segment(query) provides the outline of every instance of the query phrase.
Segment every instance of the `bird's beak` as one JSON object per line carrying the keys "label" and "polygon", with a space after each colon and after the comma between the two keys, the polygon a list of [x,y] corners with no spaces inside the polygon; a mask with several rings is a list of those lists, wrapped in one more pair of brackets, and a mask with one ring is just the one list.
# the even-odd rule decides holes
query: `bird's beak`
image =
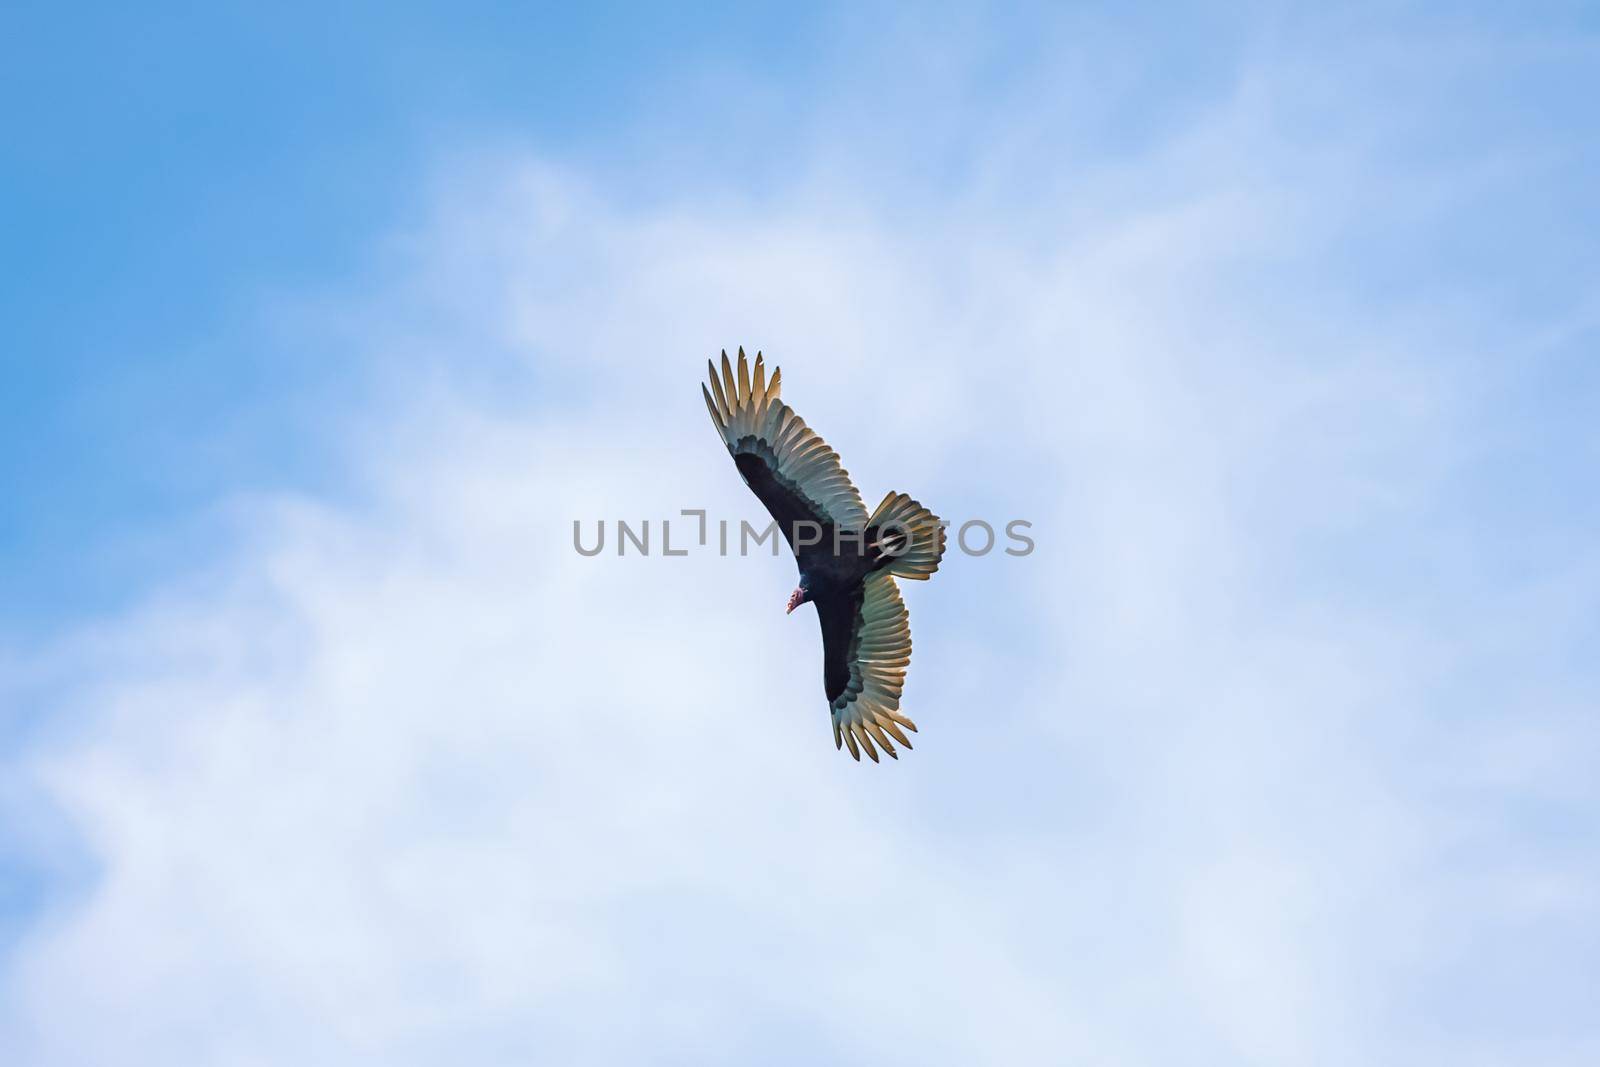
{"label": "bird's beak", "polygon": [[791,594],[788,601],[786,609],[786,615],[792,613],[800,604],[804,602],[804,590],[798,586]]}

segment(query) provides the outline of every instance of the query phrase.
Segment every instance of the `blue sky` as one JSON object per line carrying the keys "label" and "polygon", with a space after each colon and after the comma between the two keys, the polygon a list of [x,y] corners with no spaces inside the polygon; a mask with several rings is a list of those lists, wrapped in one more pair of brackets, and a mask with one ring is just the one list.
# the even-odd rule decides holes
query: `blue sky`
{"label": "blue sky", "polygon": [[[848,1062],[1593,1063],[1600,932],[1599,730],[1600,511],[1589,488],[1600,452],[1600,231],[1599,26],[1585,6],[1260,6],[1070,7],[592,9],[241,6],[213,13],[20,8],[0,32],[0,368],[0,976],[0,1047],[9,1062],[459,1062]],[[1027,560],[959,559],[907,595],[917,646],[906,701],[924,736],[894,767],[856,767],[828,745],[809,620],[782,618],[788,560],[583,560],[569,550],[572,519],[757,513],[705,424],[697,384],[705,356],[744,343],[784,367],[786,399],[839,450],[866,498],[905,488],[951,519],[1032,520],[1041,548]]]}
{"label": "blue sky", "polygon": [[[969,195],[986,123],[1047,74],[1095,98],[1069,101],[1062,133],[1097,166],[1137,150],[1231,92],[1242,56],[1360,48],[1382,29],[1398,63],[1418,37],[1442,37],[1465,51],[1505,40],[1505,52],[1442,80],[1430,65],[1390,74],[1438,120],[1409,130],[1401,161],[1446,166],[1457,153],[1559,144],[1540,198],[1524,198],[1420,248],[1390,245],[1381,234],[1352,234],[1361,277],[1377,301],[1425,281],[1436,257],[1450,257],[1454,286],[1476,286],[1521,312],[1557,314],[1594,263],[1580,174],[1592,173],[1594,148],[1567,134],[1584,124],[1584,62],[1517,54],[1531,42],[1585,30],[1577,10],[1517,21],[1415,10],[1395,19],[1321,18],[1273,6],[1227,14],[1189,6],[1131,19],[1084,7],[1039,32],[1040,19],[947,10],[921,19],[887,10],[870,17],[823,11],[803,19],[742,4],[700,9],[694,18],[602,4],[580,16],[511,5],[459,13],[346,5],[326,17],[270,7],[159,15],[104,9],[70,18],[39,4],[13,15],[6,59],[6,300],[8,389],[4,576],[6,626],[14,632],[126,599],[160,558],[175,515],[190,514],[230,486],[329,485],[324,414],[362,403],[365,369],[349,355],[265,322],[278,295],[349,291],[383,267],[375,246],[416,211],[432,160],[484,144],[520,143],[579,166],[628,201],[647,204],[685,189],[759,198],[780,190],[839,111],[893,131],[883,147],[855,145],[853,190],[883,211],[924,195]],[[983,44],[944,85],[936,56],[885,70],[885,56],[852,42],[868,24],[900,24],[913,42],[981,25]],[[1055,66],[1050,52],[1083,37],[1117,46],[1101,54],[1086,47]],[[1022,178],[1019,197],[1051,197],[1046,177]],[[1319,101],[1334,123],[1350,118]]]}
{"label": "blue sky", "polygon": [[360,403],[359,369],[343,352],[311,351],[264,328],[262,305],[278,292],[334,291],[357,284],[375,265],[374,244],[415,208],[431,154],[482,138],[526,137],[561,155],[603,160],[645,137],[654,85],[676,85],[668,110],[694,105],[691,73],[701,62],[746,66],[773,54],[774,21],[741,24],[725,11],[700,23],[596,6],[583,18],[511,4],[466,15],[354,5],[332,14],[245,4],[227,12],[84,10],[69,18],[48,4],[7,16],[6,272],[7,372],[24,387],[8,390],[4,538],[7,623],[17,624],[123,598],[153,550],[142,534],[239,483],[315,482],[327,474],[316,427],[328,407]]}

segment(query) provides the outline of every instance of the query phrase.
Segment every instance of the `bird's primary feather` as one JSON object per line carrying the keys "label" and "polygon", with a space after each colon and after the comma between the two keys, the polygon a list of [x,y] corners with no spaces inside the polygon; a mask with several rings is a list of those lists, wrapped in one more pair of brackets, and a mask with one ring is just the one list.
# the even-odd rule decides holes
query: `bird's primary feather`
{"label": "bird's primary feather", "polygon": [[868,515],[860,497],[832,448],[779,398],[780,374],[776,372],[760,391],[754,386],[765,381],[764,357],[757,353],[755,382],[751,382],[746,355],[739,350],[737,377],[725,352],[722,356],[721,375],[709,361],[710,389],[702,388],[711,417],[744,478],[778,523],[793,549],[795,538],[794,521],[804,520],[856,530],[866,527]]}

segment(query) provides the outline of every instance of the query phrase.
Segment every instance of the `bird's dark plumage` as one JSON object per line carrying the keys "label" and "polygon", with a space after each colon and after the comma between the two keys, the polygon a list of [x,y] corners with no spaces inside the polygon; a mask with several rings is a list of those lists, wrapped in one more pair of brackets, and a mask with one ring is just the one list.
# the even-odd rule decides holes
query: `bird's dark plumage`
{"label": "bird's dark plumage", "polygon": [[905,494],[889,493],[870,516],[833,450],[779,399],[781,373],[766,378],[763,357],[757,353],[753,376],[742,348],[735,368],[724,351],[720,369],[708,363],[710,382],[703,390],[709,412],[742,477],[776,521],[795,556],[802,580],[790,607],[807,599],[816,605],[824,645],[824,684],[837,746],[846,744],[857,761],[863,748],[877,762],[879,748],[897,759],[894,742],[911,747],[902,729],[915,732],[916,726],[898,710],[911,647],[908,617],[894,578],[926,579],[936,571],[946,543],[940,519]]}

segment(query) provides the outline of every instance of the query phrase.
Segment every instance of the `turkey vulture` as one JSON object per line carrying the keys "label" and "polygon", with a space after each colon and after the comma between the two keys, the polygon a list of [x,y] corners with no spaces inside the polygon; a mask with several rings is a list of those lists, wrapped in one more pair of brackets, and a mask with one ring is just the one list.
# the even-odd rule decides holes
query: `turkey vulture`
{"label": "turkey vulture", "polygon": [[937,570],[946,542],[943,524],[933,513],[905,494],[889,492],[870,516],[834,450],[779,398],[781,372],[775,369],[768,380],[761,353],[755,357],[753,378],[743,348],[739,350],[736,374],[724,350],[720,373],[708,360],[709,388],[702,387],[709,412],[743,479],[770,512],[797,559],[800,582],[788,600],[787,613],[809,601],[816,605],[824,647],[824,684],[837,748],[845,744],[859,763],[861,747],[877,763],[879,749],[899,759],[891,739],[912,748],[902,728],[915,732],[917,727],[898,710],[911,644],[907,613],[894,578],[926,580]]}

